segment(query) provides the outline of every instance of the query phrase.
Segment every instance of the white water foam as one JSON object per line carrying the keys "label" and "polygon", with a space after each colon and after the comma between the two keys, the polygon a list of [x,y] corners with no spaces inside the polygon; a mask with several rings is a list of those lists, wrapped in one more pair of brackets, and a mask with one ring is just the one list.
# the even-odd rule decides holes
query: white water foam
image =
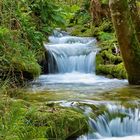
{"label": "white water foam", "polygon": [[[95,70],[95,58],[97,50],[95,43],[96,42],[94,38],[85,39],[85,38],[71,37],[62,37],[58,39],[58,37],[56,37],[56,42],[60,42],[57,44],[45,44],[45,47],[51,57],[49,57],[49,63],[48,67],[49,73],[53,73],[54,71],[54,68],[57,67],[58,73],[71,73],[75,71],[79,72],[88,73],[93,73]],[[67,42],[72,39],[76,42],[74,43],[64,43]],[[82,43],[80,42],[79,44],[79,40],[83,41]],[[53,40],[55,40],[55,37],[53,37]],[[53,69],[51,69],[52,67]]]}
{"label": "white water foam", "polygon": [[[138,108],[125,108],[124,106],[107,103],[107,104],[103,105],[105,106],[107,110],[105,111],[94,119],[93,119],[89,117],[89,124],[91,128],[92,132],[91,130],[90,133],[84,136],[79,137],[77,140],[89,140],[98,139],[113,140],[117,139],[122,140],[131,139],[134,135],[135,139],[136,139],[140,138],[139,134],[140,136],[140,109]],[[98,107],[100,108],[99,105]]]}
{"label": "white water foam", "polygon": [[[101,140],[140,140],[140,136],[128,136],[126,137],[118,137],[104,138],[99,139]],[[85,136],[82,136],[76,140],[96,140],[91,138],[92,139],[90,139]]]}

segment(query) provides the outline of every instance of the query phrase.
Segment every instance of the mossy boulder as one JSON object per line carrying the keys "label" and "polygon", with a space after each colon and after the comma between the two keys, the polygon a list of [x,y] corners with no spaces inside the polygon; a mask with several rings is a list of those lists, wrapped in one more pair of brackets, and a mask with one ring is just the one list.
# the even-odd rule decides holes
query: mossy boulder
{"label": "mossy boulder", "polygon": [[48,107],[44,106],[43,107],[32,113],[27,115],[27,119],[30,123],[30,125],[32,125],[35,127],[46,127],[45,137],[51,139],[60,139],[64,140],[68,138],[75,138],[79,136],[88,132],[88,125],[87,118],[82,114],[70,108],[65,108],[56,106],[52,107]]}
{"label": "mossy boulder", "polygon": [[76,138],[88,132],[89,128],[88,127],[88,120],[82,113],[77,111],[72,108],[65,107],[61,107],[60,105],[53,103],[36,103],[28,102],[24,100],[20,99],[15,99],[4,96],[0,96],[2,100],[0,104],[0,139],[14,140],[14,138],[18,140],[23,139],[59,139],[63,140],[67,139]]}
{"label": "mossy boulder", "polygon": [[97,73],[98,74],[105,75],[110,78],[111,78],[126,79],[127,77],[125,69],[123,65],[123,63],[116,65],[100,65],[98,66],[96,71]]}
{"label": "mossy boulder", "polygon": [[99,52],[96,57],[96,74],[103,75],[108,76],[106,77],[112,78],[125,79],[127,78],[127,74],[123,63],[122,60],[121,56],[118,54],[113,54],[112,49],[108,48],[110,49],[106,49]]}
{"label": "mossy boulder", "polygon": [[119,48],[114,31],[112,25],[112,23],[108,20],[104,20],[97,26],[93,26],[93,35],[97,38],[98,42],[98,47],[99,45],[100,51],[97,53],[96,58],[96,74],[100,75],[104,75],[110,78],[116,78],[123,79],[127,78],[126,70],[125,69],[122,58],[120,52]]}

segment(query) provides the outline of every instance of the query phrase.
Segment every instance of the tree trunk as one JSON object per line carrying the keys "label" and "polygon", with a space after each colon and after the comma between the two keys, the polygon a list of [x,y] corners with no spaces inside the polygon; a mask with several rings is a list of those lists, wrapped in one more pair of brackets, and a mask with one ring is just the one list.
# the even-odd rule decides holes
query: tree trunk
{"label": "tree trunk", "polygon": [[119,44],[121,52],[128,75],[128,79],[130,84],[135,84],[139,85],[140,83],[140,44],[136,31],[137,27],[135,25],[132,20],[133,18],[130,12],[130,11],[127,0],[110,0],[110,3],[109,3],[111,11],[111,14],[114,26],[116,31],[117,37]]}
{"label": "tree trunk", "polygon": [[108,4],[108,2],[103,4],[100,0],[90,0],[90,8],[89,8],[92,19],[92,21],[95,25],[99,26],[99,25],[103,20],[111,18],[110,17],[110,12]]}
{"label": "tree trunk", "polygon": [[91,0],[90,3],[90,11],[92,19],[92,21],[95,25],[99,25],[99,24],[101,21],[101,4],[99,0]]}
{"label": "tree trunk", "polygon": [[140,42],[140,18],[137,5],[136,2],[136,0],[129,0],[129,6],[130,4],[129,8],[130,6],[130,11],[133,23],[134,23],[135,28],[139,42]]}

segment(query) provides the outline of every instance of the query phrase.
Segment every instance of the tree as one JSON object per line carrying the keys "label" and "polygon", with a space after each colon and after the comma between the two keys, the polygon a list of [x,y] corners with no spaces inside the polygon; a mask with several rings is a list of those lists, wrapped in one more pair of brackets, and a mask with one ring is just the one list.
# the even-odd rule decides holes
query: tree
{"label": "tree", "polygon": [[89,8],[92,19],[92,21],[93,21],[95,25],[99,25],[104,19],[106,19],[110,18],[110,12],[108,4],[108,0],[90,0],[90,8]]}
{"label": "tree", "polygon": [[124,62],[125,67],[128,74],[128,80],[130,84],[136,85],[140,85],[140,26],[139,21],[140,21],[136,5],[136,0],[110,0],[109,4],[110,6],[112,19],[115,29],[117,37],[121,52]]}

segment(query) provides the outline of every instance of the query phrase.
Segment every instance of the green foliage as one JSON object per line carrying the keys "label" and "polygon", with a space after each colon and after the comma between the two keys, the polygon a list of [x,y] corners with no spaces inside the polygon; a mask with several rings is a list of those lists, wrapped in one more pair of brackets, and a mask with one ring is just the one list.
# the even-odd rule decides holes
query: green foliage
{"label": "green foliage", "polygon": [[111,40],[109,39],[114,39],[114,35],[113,31],[112,24],[110,21],[106,20],[105,19],[102,23],[97,26],[93,25],[93,34],[96,38],[97,36],[97,40],[98,38],[100,41]]}
{"label": "green foliage", "polygon": [[59,1],[59,2],[56,0],[58,5],[61,9],[62,11],[62,15],[66,22],[66,26],[73,26],[78,24],[81,25],[86,24],[90,22],[90,15],[89,11],[90,1],[88,0],[84,0],[70,1],[72,0]]}
{"label": "green foliage", "polygon": [[[29,120],[29,124],[32,126],[41,127],[45,127],[46,125],[46,138],[53,139],[65,139],[69,137],[76,137],[88,131],[88,128],[86,118],[80,113],[69,108],[61,108],[56,106],[50,107],[44,106],[40,108],[39,111],[34,111],[28,114],[27,115],[27,119]],[[43,111],[47,109],[48,110],[49,108],[49,112],[45,112]]]}
{"label": "green foliage", "polygon": [[64,21],[61,15],[61,9],[50,0],[36,0],[38,1],[30,0],[32,1],[27,0],[27,1],[23,0],[19,1],[15,0],[12,1],[8,0],[3,0],[0,4],[1,9],[0,16],[0,78],[4,80],[8,77],[12,79],[12,81],[16,81],[20,82],[24,80],[25,79],[32,79],[40,74],[41,70],[40,71],[40,66],[38,65],[37,60],[41,58],[41,52],[43,55],[43,41],[46,40],[46,35],[48,35],[53,29],[54,28],[61,25],[64,25]]}
{"label": "green foliage", "polygon": [[113,39],[113,34],[105,32],[100,32],[99,35],[98,39],[101,41],[104,41]]}
{"label": "green foliage", "polygon": [[0,104],[0,139],[9,140],[19,140],[44,139],[52,139],[50,138],[59,139],[65,139],[72,136],[78,136],[83,134],[87,132],[88,130],[88,124],[86,119],[85,116],[78,112],[74,110],[69,108],[65,108],[57,106],[49,107],[46,105],[35,105],[33,106],[27,102],[26,102],[22,100],[17,100],[15,101],[11,99],[7,98],[8,99],[4,98]]}
{"label": "green foliage", "polygon": [[109,48],[110,49],[106,49],[99,52],[96,57],[96,73],[99,74],[105,75],[109,77],[110,78],[126,79],[127,77],[126,71],[124,66],[122,62],[122,58],[118,55],[120,54],[113,54],[112,50]]}
{"label": "green foliage", "polygon": [[37,26],[38,30],[39,30],[45,33],[50,33],[55,26],[56,28],[56,25],[60,27],[65,24],[64,20],[62,16],[63,15],[62,10],[62,9],[58,7],[60,6],[55,5],[53,1],[49,0],[38,0],[36,1],[32,0],[28,2],[32,12],[32,16],[33,16],[35,21],[37,24]]}
{"label": "green foliage", "polygon": [[109,4],[109,0],[100,0],[102,4]]}
{"label": "green foliage", "polygon": [[[16,41],[18,40],[13,41],[15,36],[14,35],[15,33],[7,29],[8,28],[1,27],[0,30],[1,41],[0,48],[0,76],[3,80],[7,78],[14,78],[13,81],[19,80],[23,80],[24,77],[28,78],[26,79],[31,79],[39,75],[40,73],[40,67],[37,63],[37,61],[35,57],[35,54],[24,45],[26,44]],[[24,74],[25,72],[28,73],[28,77],[25,75]]]}
{"label": "green foliage", "polygon": [[87,12],[89,10],[90,6],[90,0],[83,0],[83,5],[82,3],[83,10],[84,8]]}
{"label": "green foliage", "polygon": [[58,5],[60,8],[62,17],[65,21],[65,25],[68,26],[71,21],[71,20],[75,20],[76,13],[80,10],[80,6],[75,4],[74,4],[70,6],[68,6],[70,5],[64,2],[60,2],[62,3],[58,3]]}
{"label": "green foliage", "polygon": [[94,37],[95,35],[99,41],[99,46],[101,49],[97,55],[96,58],[96,73],[99,74],[108,76],[110,78],[116,78],[123,79],[127,78],[127,76],[125,68],[122,61],[122,57],[120,56],[120,52],[119,48],[114,32],[112,28],[112,25],[110,21],[105,20],[98,26],[100,27],[94,27],[93,29],[94,33]]}

